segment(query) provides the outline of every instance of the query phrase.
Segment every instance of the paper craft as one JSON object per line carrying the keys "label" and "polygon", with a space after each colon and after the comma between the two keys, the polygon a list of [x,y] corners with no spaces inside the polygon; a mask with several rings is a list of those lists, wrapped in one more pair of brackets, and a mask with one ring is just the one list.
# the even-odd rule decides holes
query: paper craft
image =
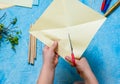
{"label": "paper craft", "polygon": [[0,3],[0,9],[9,8],[7,7],[12,7],[13,5],[12,4],[8,4]]}
{"label": "paper craft", "polygon": [[[33,0],[0,0],[0,3],[6,4],[10,4],[15,5],[27,7],[32,7]],[[1,7],[1,6],[0,5],[0,7]]]}
{"label": "paper craft", "polygon": [[80,2],[77,0],[53,0],[53,1],[49,7],[46,10],[43,14],[38,20],[32,27],[30,30],[30,33],[41,41],[45,44],[50,47],[52,45],[53,41],[57,40],[58,42],[58,50],[56,50],[57,53],[64,58],[66,56],[70,56],[71,54],[70,46],[69,44],[68,33],[70,34],[72,42],[74,53],[76,58],[80,58],[81,56],[84,52],[92,39],[98,30],[105,20],[106,18],[93,10]]}
{"label": "paper craft", "polygon": [[[5,4],[7,3],[1,3],[0,1],[0,9],[3,9],[8,8],[14,6],[13,4],[7,4],[9,3]],[[39,0],[33,0],[33,5],[39,5],[39,2],[38,4]]]}

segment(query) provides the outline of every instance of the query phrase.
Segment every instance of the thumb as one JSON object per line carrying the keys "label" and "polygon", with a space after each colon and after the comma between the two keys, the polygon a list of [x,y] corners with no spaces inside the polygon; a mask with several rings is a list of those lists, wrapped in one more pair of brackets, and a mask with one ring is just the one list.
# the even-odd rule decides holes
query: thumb
{"label": "thumb", "polygon": [[72,63],[72,60],[70,56],[66,56],[65,58],[68,62]]}
{"label": "thumb", "polygon": [[58,45],[57,41],[54,41],[54,42],[51,47],[51,50],[55,51],[57,49]]}
{"label": "thumb", "polygon": [[[65,58],[73,67],[74,65],[72,62],[72,58],[70,56],[66,56]],[[76,67],[79,63],[79,59],[75,59],[75,61]]]}

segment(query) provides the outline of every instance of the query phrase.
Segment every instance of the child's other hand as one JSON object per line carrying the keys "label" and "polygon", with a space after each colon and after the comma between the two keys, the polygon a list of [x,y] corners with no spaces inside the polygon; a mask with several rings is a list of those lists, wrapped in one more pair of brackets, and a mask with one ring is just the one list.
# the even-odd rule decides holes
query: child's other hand
{"label": "child's other hand", "polygon": [[[75,62],[76,66],[75,66],[77,70],[81,77],[85,80],[85,84],[98,84],[98,82],[90,67],[86,59],[87,58],[82,57],[84,58],[82,58],[78,60],[76,58]],[[64,58],[71,63],[72,63],[72,61],[71,57],[67,56]]]}
{"label": "child's other hand", "polygon": [[44,62],[43,66],[45,66],[51,69],[55,69],[56,66],[58,62],[58,55],[59,54],[55,53],[56,48],[57,50],[58,45],[59,44],[55,41],[52,45],[51,47],[45,46],[43,50],[43,58]]}
{"label": "child's other hand", "polygon": [[[87,58],[82,57],[84,58],[82,58],[79,60],[75,59],[77,60],[75,60],[76,66],[75,65],[76,69],[81,76],[82,78],[86,78],[86,75],[90,72],[91,72],[90,66],[89,65],[86,59]],[[71,63],[72,63],[72,61],[71,57],[67,56],[64,58]]]}

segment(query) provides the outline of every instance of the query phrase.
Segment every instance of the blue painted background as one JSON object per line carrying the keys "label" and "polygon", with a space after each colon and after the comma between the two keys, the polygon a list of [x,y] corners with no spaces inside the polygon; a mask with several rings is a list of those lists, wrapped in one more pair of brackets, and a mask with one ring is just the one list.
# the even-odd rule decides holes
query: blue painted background
{"label": "blue painted background", "polygon": [[[3,42],[0,48],[0,84],[35,84],[38,78],[42,65],[42,50],[44,46],[40,41],[37,41],[38,45],[37,46],[37,58],[34,66],[29,65],[28,62],[28,51],[29,35],[29,31],[28,33],[31,24],[35,22],[42,14],[48,6],[52,1],[53,0],[40,0],[39,2],[39,6],[34,6],[31,10],[30,8],[18,7],[17,6],[9,8],[4,10],[0,10],[0,17],[5,11],[7,14],[7,23],[12,18],[17,17],[18,19],[17,26],[21,29],[22,33],[21,37],[19,41],[19,45],[17,46],[16,47],[16,52],[15,52],[10,48],[11,44]],[[101,27],[91,42],[89,46],[83,55],[86,57],[92,69],[100,84],[120,84],[120,7],[113,13],[112,13]],[[54,84],[71,84],[75,81],[81,80],[81,79],[74,68],[72,67],[61,58],[59,58],[59,62],[57,68],[56,68]],[[82,2],[98,12],[102,14],[100,10],[100,8],[102,0],[81,0],[81,2]],[[117,0],[112,0],[110,7],[114,4]]]}

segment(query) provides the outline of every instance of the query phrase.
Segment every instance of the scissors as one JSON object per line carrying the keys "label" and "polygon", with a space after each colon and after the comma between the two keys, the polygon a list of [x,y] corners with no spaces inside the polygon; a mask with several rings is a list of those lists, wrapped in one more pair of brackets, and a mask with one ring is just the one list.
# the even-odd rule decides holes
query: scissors
{"label": "scissors", "polygon": [[73,66],[77,65],[75,63],[75,58],[73,50],[72,42],[71,41],[70,34],[68,34],[69,41],[71,50],[71,54]]}

